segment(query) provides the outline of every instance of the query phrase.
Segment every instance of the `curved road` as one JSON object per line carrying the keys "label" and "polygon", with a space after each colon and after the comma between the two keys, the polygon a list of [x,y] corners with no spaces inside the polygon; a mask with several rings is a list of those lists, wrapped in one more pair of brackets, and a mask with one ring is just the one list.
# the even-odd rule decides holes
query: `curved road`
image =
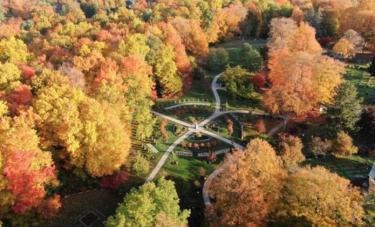
{"label": "curved road", "polygon": [[217,82],[220,77],[222,73],[215,76],[211,84],[211,88],[213,92],[215,99],[215,111],[208,120],[207,119],[199,124],[193,125],[185,122],[163,114],[159,113],[155,111],[150,111],[155,115],[166,119],[178,124],[186,127],[190,130],[178,138],[176,140],[167,150],[163,155],[156,166],[149,175],[146,180],[146,182],[152,181],[156,176],[160,170],[167,160],[169,156],[173,151],[179,143],[180,143],[194,133],[200,132],[214,137],[222,141],[240,148],[241,145],[235,143],[221,136],[203,129],[202,127],[206,124],[210,122],[211,120],[216,118],[216,116],[222,115],[220,111],[221,101],[217,91],[218,85],[217,87]]}

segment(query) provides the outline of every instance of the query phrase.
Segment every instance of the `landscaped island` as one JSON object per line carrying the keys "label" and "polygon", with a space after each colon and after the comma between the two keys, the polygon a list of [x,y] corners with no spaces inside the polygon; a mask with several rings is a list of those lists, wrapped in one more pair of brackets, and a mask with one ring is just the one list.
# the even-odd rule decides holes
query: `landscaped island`
{"label": "landscaped island", "polygon": [[0,226],[38,226],[42,227],[77,226],[136,227],[221,226],[375,226],[375,221],[375,74],[375,0],[139,0],[133,1],[111,0],[105,1],[83,0],[11,0],[0,2]]}

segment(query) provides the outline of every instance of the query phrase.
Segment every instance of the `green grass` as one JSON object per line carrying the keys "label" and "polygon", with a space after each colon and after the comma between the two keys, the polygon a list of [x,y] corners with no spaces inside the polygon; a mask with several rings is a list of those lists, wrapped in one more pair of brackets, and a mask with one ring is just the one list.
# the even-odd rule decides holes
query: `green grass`
{"label": "green grass", "polygon": [[345,76],[345,79],[355,85],[357,89],[359,97],[363,97],[364,99],[365,104],[370,104],[370,100],[374,97],[375,93],[375,77],[373,77],[367,72],[368,66],[366,65],[356,64],[358,65],[350,64],[351,67],[347,69]]}
{"label": "green grass", "polygon": [[230,95],[227,91],[219,90],[218,93],[221,98],[221,104],[228,107],[228,109],[242,109],[257,108],[261,108],[261,95],[257,95],[256,98],[250,100],[239,98],[235,98]]}
{"label": "green grass", "polygon": [[[179,178],[184,180],[185,181],[197,180],[199,177],[199,169],[203,167],[206,171],[207,176],[209,173],[213,172],[216,168],[218,164],[215,164],[207,163],[205,159],[203,158],[194,158],[178,157],[174,157],[174,158],[171,156],[166,163],[163,168],[163,169],[167,175],[175,178]],[[172,164],[171,160],[176,160],[177,164]]]}
{"label": "green grass", "polygon": [[216,47],[229,48],[233,48],[242,46],[245,43],[249,43],[254,47],[259,49],[265,46],[267,42],[267,40],[265,39],[260,39],[254,40],[256,39],[253,39],[249,40],[235,40],[223,43],[218,44],[213,46],[213,47],[218,48]]}
{"label": "green grass", "polygon": [[323,166],[331,171],[336,173],[339,175],[348,179],[354,179],[360,177],[367,177],[375,160],[374,158],[368,158],[362,157],[358,155],[348,156],[349,157],[341,156],[329,156],[325,158],[319,159],[309,159],[304,162],[304,164],[309,165],[316,166],[318,165]]}

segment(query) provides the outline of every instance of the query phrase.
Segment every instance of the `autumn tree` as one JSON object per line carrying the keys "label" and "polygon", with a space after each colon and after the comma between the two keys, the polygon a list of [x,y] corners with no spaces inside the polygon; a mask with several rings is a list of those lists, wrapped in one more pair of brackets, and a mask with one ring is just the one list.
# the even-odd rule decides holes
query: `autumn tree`
{"label": "autumn tree", "polygon": [[315,37],[315,31],[312,27],[305,23],[301,23],[298,27],[296,22],[291,19],[287,18],[279,18],[271,20],[270,38],[267,44],[269,51],[270,56],[276,55],[277,50],[287,49],[290,52],[304,52],[313,55],[318,55],[322,53],[322,50],[320,46]]}
{"label": "autumn tree", "polygon": [[336,154],[348,156],[354,154],[355,154],[358,152],[358,148],[353,145],[352,137],[343,131],[339,131],[337,134],[332,146],[333,150],[334,153]]}
{"label": "autumn tree", "polygon": [[0,61],[4,62],[7,61],[14,64],[19,64],[26,63],[29,57],[29,53],[28,53],[26,44],[21,40],[14,37],[12,37],[8,39],[2,39],[0,42]]}
{"label": "autumn tree", "polygon": [[152,114],[149,110],[153,104],[151,98],[152,90],[155,85],[151,77],[152,71],[152,67],[145,62],[140,56],[136,55],[132,55],[123,59],[121,65],[119,72],[122,79],[122,84],[124,88],[123,93],[124,91],[126,105],[131,113],[132,117],[131,121],[132,121],[136,129],[136,137],[141,140],[150,137],[153,131],[155,120]]}
{"label": "autumn tree", "polygon": [[186,48],[193,54],[199,56],[204,56],[208,54],[208,45],[207,38],[205,34],[200,26],[200,24],[199,20],[189,20],[181,17],[177,17],[173,19],[172,23],[175,28],[179,33],[181,37]]}
{"label": "autumn tree", "polygon": [[147,44],[147,36],[143,34],[136,33],[131,35],[127,37],[122,41],[120,43],[118,52],[124,56],[136,55],[140,55],[141,57],[145,58],[148,53],[150,49]]}
{"label": "autumn tree", "polygon": [[210,215],[216,225],[221,226],[260,226],[265,224],[266,218],[273,210],[273,206],[278,199],[279,193],[282,186],[282,179],[284,176],[284,171],[280,160],[269,143],[260,139],[254,139],[248,145],[245,151],[237,151],[233,154],[227,156],[222,166],[223,170],[218,177],[215,178],[209,190],[211,196],[215,201],[212,205],[212,211]]}
{"label": "autumn tree", "polygon": [[316,158],[319,156],[325,156],[329,154],[332,150],[332,146],[333,144],[332,140],[327,139],[323,139],[319,137],[314,137],[311,139],[310,146],[310,150],[312,153]]}
{"label": "autumn tree", "polygon": [[159,90],[159,94],[162,96],[172,96],[182,91],[182,81],[181,77],[178,73],[176,64],[174,60],[175,58],[175,53],[172,46],[168,45],[164,45],[157,37],[151,37],[148,42],[151,47],[152,47],[149,53],[146,58],[148,63],[153,66],[153,74],[157,81],[156,85]]}
{"label": "autumn tree", "polygon": [[190,87],[192,70],[192,65],[186,51],[185,44],[184,46],[183,41],[178,32],[170,23],[161,23],[158,25],[164,34],[163,35],[163,39],[165,43],[171,45],[173,48],[175,52],[175,60],[177,68],[180,74],[184,76],[184,87],[185,89]]}
{"label": "autumn tree", "polygon": [[[187,223],[187,219],[190,213],[188,210],[180,211],[178,196],[173,181],[166,180],[162,178],[155,183],[150,182],[143,185],[138,189],[132,189],[125,197],[123,202],[119,204],[118,208],[116,210],[116,214],[108,218],[106,222],[106,226],[124,226],[122,227],[130,226],[160,226],[167,221],[178,224],[175,226],[186,225]],[[165,217],[167,218],[161,221],[161,217]]]}
{"label": "autumn tree", "polygon": [[0,218],[10,218],[14,225],[22,225],[22,220],[21,215],[25,215],[34,211],[43,204],[43,201],[47,199],[48,189],[56,187],[58,183],[56,176],[56,172],[50,152],[42,150],[39,144],[39,139],[34,128],[35,115],[29,111],[27,112],[22,112],[19,116],[12,118],[5,116],[0,116],[1,125],[0,130],[0,195]]}
{"label": "autumn tree", "polygon": [[7,62],[5,63],[0,63],[0,91],[4,91],[8,92],[14,89],[18,86],[20,85],[22,76],[21,78],[21,71],[15,64]]}
{"label": "autumn tree", "polygon": [[297,167],[298,165],[299,164],[305,160],[305,157],[302,152],[303,146],[303,144],[300,138],[290,135],[285,134],[281,134],[280,137],[279,147],[278,151],[280,154],[281,159],[286,167],[291,168]]}
{"label": "autumn tree", "polygon": [[304,52],[291,53],[284,49],[283,51],[279,51],[277,55],[271,57],[269,64],[270,72],[268,76],[272,86],[270,90],[265,93],[264,100],[266,107],[274,113],[282,113],[302,116],[314,108],[318,108],[320,104],[327,104],[331,103],[335,94],[335,89],[341,82],[341,75],[344,68],[342,64],[328,57],[314,56]]}
{"label": "autumn tree", "polygon": [[355,56],[355,48],[353,44],[348,40],[345,38],[341,38],[334,46],[332,50],[337,54],[338,54],[345,58],[349,58]]}
{"label": "autumn tree", "polygon": [[42,87],[38,90],[36,99],[33,105],[34,109],[41,119],[39,126],[39,131],[42,138],[42,142],[43,146],[51,149],[54,147],[60,147],[60,157],[62,157],[72,165],[84,169],[92,176],[98,176],[109,175],[119,168],[125,161],[130,147],[129,130],[125,120],[124,114],[118,106],[105,102],[100,103],[94,99],[88,97],[80,90],[71,86],[61,78],[60,84],[52,82],[52,76],[49,86]]}
{"label": "autumn tree", "polygon": [[343,37],[337,42],[333,48],[333,51],[341,55],[346,58],[349,58],[354,56],[358,53],[362,51],[365,45],[365,41],[361,36],[360,34],[355,31],[351,29],[347,31],[346,31]]}
{"label": "autumn tree", "polygon": [[359,189],[352,187],[349,181],[321,167],[303,168],[298,170],[287,178],[283,188],[280,202],[276,212],[279,224],[284,224],[288,226],[334,226],[357,225],[362,225],[363,212],[362,203],[362,197]]}
{"label": "autumn tree", "polygon": [[349,82],[344,82],[338,89],[337,94],[335,97],[335,102],[328,106],[327,113],[327,118],[329,122],[330,129],[331,129],[335,132],[342,130],[344,130],[352,132],[356,132],[358,129],[356,125],[360,118],[362,111],[362,99],[358,98],[358,96],[356,88],[353,84]]}

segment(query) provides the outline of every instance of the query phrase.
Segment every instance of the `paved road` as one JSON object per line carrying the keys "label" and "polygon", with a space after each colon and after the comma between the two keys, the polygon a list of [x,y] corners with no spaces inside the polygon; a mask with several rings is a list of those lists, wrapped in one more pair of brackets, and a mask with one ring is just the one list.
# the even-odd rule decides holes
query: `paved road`
{"label": "paved road", "polygon": [[164,108],[165,110],[169,110],[183,106],[210,106],[211,104],[212,103],[204,102],[199,103],[195,103],[191,102],[193,103],[186,103],[178,104],[170,106]]}
{"label": "paved road", "polygon": [[156,166],[152,171],[146,180],[146,182],[152,181],[156,176],[167,160],[170,154],[172,153],[176,146],[184,140],[188,138],[193,132],[189,130],[188,132],[178,138],[167,150],[163,155]]}
{"label": "paved road", "polygon": [[154,115],[158,116],[173,122],[186,127],[190,128],[195,127],[195,126],[186,122],[174,118],[161,113],[155,111],[151,111]]}

